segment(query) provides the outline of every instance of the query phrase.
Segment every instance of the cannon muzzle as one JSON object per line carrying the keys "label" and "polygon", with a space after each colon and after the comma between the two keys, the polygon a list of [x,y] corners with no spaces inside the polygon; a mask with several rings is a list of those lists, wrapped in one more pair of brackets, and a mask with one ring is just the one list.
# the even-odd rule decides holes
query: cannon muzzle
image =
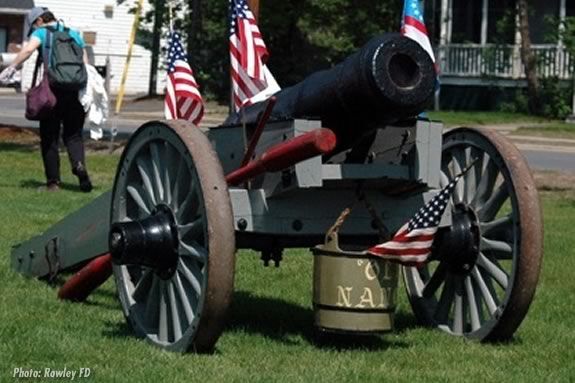
{"label": "cannon muzzle", "polygon": [[[294,118],[304,118],[321,119],[323,126],[332,130],[337,136],[339,149],[349,147],[366,134],[376,128],[415,116],[425,109],[433,97],[436,81],[436,70],[433,62],[427,53],[414,41],[396,34],[387,34],[374,38],[358,51],[333,68],[317,72],[309,76],[301,82],[276,94],[277,102],[271,114],[271,120],[278,120]],[[265,107],[265,102],[246,107],[238,113],[231,115],[226,122],[230,124],[243,123],[254,123]]]}

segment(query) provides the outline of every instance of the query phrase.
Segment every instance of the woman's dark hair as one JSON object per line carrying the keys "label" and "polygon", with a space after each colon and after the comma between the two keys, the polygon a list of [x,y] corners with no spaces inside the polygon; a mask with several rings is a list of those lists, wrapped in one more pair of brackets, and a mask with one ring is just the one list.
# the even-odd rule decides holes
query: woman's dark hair
{"label": "woman's dark hair", "polygon": [[49,11],[40,16],[39,18],[41,18],[44,23],[48,23],[54,21],[56,21],[56,19],[53,13]]}

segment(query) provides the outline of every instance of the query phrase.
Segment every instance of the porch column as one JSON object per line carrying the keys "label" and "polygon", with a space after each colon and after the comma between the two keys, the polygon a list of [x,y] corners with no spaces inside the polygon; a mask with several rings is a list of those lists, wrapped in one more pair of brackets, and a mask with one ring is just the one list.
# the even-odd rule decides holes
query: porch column
{"label": "porch column", "polygon": [[520,25],[519,20],[519,16],[518,7],[516,7],[515,24],[515,36],[514,40],[515,42],[513,52],[513,57],[512,78],[516,79],[520,78],[523,74],[523,64],[521,60],[520,51],[520,47],[522,42],[519,25]]}
{"label": "porch column", "polygon": [[445,45],[451,42],[451,22],[450,18],[451,14],[451,0],[441,0],[441,9],[440,40],[440,45]]}
{"label": "porch column", "polygon": [[563,46],[563,40],[564,24],[566,17],[566,0],[560,0],[559,13],[559,21],[560,19],[559,28],[559,35],[558,44],[559,46]]}
{"label": "porch column", "polygon": [[488,16],[489,4],[489,0],[483,0],[482,5],[482,12],[481,33],[481,45],[483,45],[487,44],[488,26]]}

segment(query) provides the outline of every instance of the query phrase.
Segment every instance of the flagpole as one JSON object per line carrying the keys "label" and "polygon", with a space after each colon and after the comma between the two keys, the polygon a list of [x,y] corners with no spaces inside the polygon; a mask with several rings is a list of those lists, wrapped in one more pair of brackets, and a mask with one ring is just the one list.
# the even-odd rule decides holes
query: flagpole
{"label": "flagpole", "polygon": [[171,2],[168,2],[168,16],[169,22],[170,34],[173,33],[173,7]]}
{"label": "flagpole", "polygon": [[248,0],[248,5],[257,22],[258,20],[259,22],[259,16],[260,0]]}

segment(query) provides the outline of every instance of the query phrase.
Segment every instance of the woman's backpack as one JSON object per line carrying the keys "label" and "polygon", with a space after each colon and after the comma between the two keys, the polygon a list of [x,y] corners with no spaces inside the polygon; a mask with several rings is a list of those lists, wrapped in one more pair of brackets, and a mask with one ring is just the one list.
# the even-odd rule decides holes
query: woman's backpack
{"label": "woman's backpack", "polygon": [[46,65],[50,84],[54,89],[76,91],[85,87],[87,82],[87,73],[83,58],[83,49],[70,34],[70,29],[65,27],[61,31],[57,26],[46,26],[47,30],[45,48],[48,53],[48,65]]}

